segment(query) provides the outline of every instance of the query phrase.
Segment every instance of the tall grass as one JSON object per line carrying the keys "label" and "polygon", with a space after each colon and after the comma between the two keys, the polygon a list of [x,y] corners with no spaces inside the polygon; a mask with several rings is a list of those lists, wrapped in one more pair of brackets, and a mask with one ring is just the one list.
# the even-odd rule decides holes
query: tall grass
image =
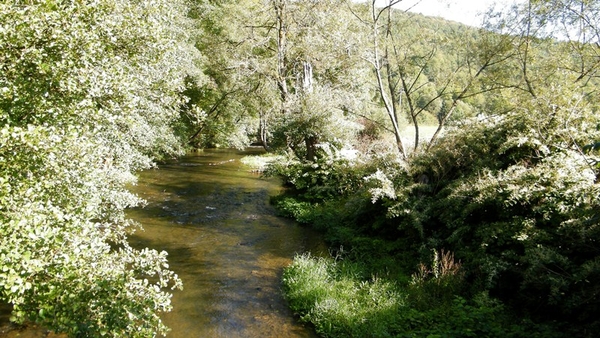
{"label": "tall grass", "polygon": [[405,306],[403,296],[394,283],[373,277],[366,279],[361,268],[358,264],[342,261],[337,261],[332,258],[314,257],[305,254],[296,257],[292,265],[285,270],[283,277],[284,291],[292,310],[299,314],[302,320],[313,323],[317,332],[325,337],[385,337],[391,335],[390,329],[401,308]]}
{"label": "tall grass", "polygon": [[366,268],[359,263],[327,257],[312,257],[306,254],[296,256],[293,263],[283,272],[283,290],[290,307],[302,320],[313,324],[317,333],[323,337],[519,337],[561,337],[552,327],[537,325],[529,321],[515,318],[501,304],[484,293],[473,296],[469,300],[457,295],[457,285],[461,283],[460,265],[453,261],[451,253],[435,254],[429,266],[422,264],[419,273],[414,275],[412,282],[406,284],[396,280],[365,275]]}

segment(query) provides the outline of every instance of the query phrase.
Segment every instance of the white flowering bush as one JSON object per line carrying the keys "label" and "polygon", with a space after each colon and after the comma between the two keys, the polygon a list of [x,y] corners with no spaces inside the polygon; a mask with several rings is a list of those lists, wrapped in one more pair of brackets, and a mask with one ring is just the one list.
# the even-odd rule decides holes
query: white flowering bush
{"label": "white flowering bush", "polygon": [[0,266],[0,299],[14,304],[13,321],[35,321],[53,330],[75,336],[147,337],[165,333],[167,329],[159,318],[160,312],[170,311],[170,289],[181,287],[181,281],[168,265],[165,252],[130,247],[126,239],[134,224],[125,217],[124,209],[140,204],[141,200],[126,189],[125,185],[135,183],[135,171],[150,167],[155,156],[178,154],[180,142],[171,129],[179,115],[185,78],[198,76],[194,62],[198,55],[190,44],[186,8],[181,1],[145,0],[133,2],[118,0],[50,1],[5,1],[0,4]]}

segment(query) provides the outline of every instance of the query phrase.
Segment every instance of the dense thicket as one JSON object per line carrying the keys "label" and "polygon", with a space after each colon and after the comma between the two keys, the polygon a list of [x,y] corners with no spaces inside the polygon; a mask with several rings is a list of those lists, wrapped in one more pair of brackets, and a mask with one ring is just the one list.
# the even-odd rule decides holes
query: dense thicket
{"label": "dense thicket", "polygon": [[129,246],[126,236],[134,226],[124,215],[124,209],[140,204],[140,200],[126,189],[126,185],[135,183],[135,171],[151,167],[155,156],[178,154],[181,143],[172,130],[180,114],[185,78],[196,76],[194,61],[198,55],[190,44],[186,7],[180,1],[140,1],[100,0],[96,1],[4,1],[0,3],[0,260],[0,299],[14,305],[13,320],[19,322],[30,320],[73,336],[153,336],[166,330],[159,317],[159,313],[170,310],[170,294],[165,287],[179,287],[181,283],[176,274],[168,269],[166,253],[148,249],[138,250]]}

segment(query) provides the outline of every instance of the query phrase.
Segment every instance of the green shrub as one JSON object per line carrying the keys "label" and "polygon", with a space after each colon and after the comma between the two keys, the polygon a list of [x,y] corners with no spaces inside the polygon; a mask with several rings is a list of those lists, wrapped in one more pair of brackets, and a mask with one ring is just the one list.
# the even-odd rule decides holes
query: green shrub
{"label": "green shrub", "polygon": [[[382,160],[347,169],[342,162],[287,165],[280,171],[295,188],[295,202],[283,205],[293,217],[326,231],[326,237],[337,246],[342,245],[351,252],[346,257],[362,264],[367,276],[391,273],[397,284],[404,288],[401,293],[406,305],[387,330],[388,334],[459,336],[550,336],[551,332],[591,337],[600,323],[596,315],[600,307],[600,287],[595,282],[600,276],[600,253],[598,249],[600,210],[599,160],[594,147],[582,148],[600,138],[600,116],[576,98],[557,90],[529,101],[521,99],[516,110],[499,117],[464,125],[441,138],[428,152],[416,154],[403,164]],[[405,278],[415,261],[428,261],[432,249],[450,249],[462,263],[461,273],[440,278],[432,272],[438,263],[430,267],[421,266],[422,276],[409,286]],[[351,180],[345,181],[338,175],[325,176],[324,168],[350,173]],[[486,292],[503,302],[479,303],[476,296]],[[310,321],[326,321],[330,330],[345,319],[339,318],[330,322],[320,317]],[[337,181],[347,182],[343,189],[335,190]],[[453,312],[461,315],[448,319],[438,319]],[[505,329],[494,324],[496,319],[508,325]],[[515,321],[512,315],[525,319]],[[339,308],[342,300],[335,299]]]}
{"label": "green shrub", "polygon": [[277,176],[281,177],[285,184],[292,186],[297,194],[301,194],[304,199],[310,201],[320,201],[338,198],[342,196],[347,196],[357,191],[362,187],[364,182],[363,178],[370,169],[365,164],[342,157],[335,154],[320,153],[314,161],[306,161],[302,162],[297,160],[279,161],[270,165],[265,172],[266,175]]}
{"label": "green shrub", "polygon": [[[402,237],[421,244],[421,255],[426,254],[433,248],[444,247],[453,251],[462,262],[473,292],[488,290],[529,315],[541,320],[566,320],[588,328],[598,324],[596,314],[600,307],[600,288],[594,282],[600,275],[600,252],[596,244],[600,237],[599,216],[599,194],[597,156],[593,153],[584,153],[580,147],[599,137],[600,119],[583,104],[559,92],[551,99],[539,98],[530,102],[524,100],[519,110],[484,122],[470,124],[446,135],[428,153],[414,156],[407,171],[414,181],[394,186],[395,196],[373,194],[388,207],[388,215],[397,222]],[[419,182],[419,177],[425,177],[424,183]]]}
{"label": "green shrub", "polygon": [[283,196],[281,197],[272,198],[271,203],[275,205],[279,212],[281,216],[292,218],[298,222],[304,224],[309,224],[313,222],[314,216],[314,208],[313,204],[304,201],[300,201],[292,197]]}

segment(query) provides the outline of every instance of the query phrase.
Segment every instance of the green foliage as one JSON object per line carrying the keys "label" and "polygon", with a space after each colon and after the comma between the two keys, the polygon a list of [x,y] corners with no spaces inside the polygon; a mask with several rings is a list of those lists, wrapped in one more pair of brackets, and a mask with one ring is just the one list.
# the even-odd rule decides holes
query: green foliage
{"label": "green foliage", "polygon": [[352,160],[333,154],[320,153],[315,162],[304,163],[294,160],[272,163],[267,171],[268,175],[280,175],[285,183],[291,186],[283,195],[272,198],[271,202],[278,208],[282,215],[293,218],[300,223],[307,224],[323,232],[326,240],[335,247],[340,245],[348,249],[351,254],[366,262],[372,263],[374,272],[381,268],[389,272],[397,272],[398,267],[415,266],[414,257],[401,256],[402,264],[397,264],[395,255],[409,247],[413,248],[413,243],[395,240],[399,234],[395,223],[386,217],[387,207],[382,203],[374,203],[370,195],[378,192],[394,195],[393,182],[387,182],[392,191],[382,191],[378,180],[383,172],[379,170],[374,175],[367,175],[381,166],[389,174],[399,174],[395,177],[398,182],[405,171],[397,161],[395,156],[382,156],[378,159],[373,158],[369,161],[359,158]]}
{"label": "green foliage", "polygon": [[277,208],[281,216],[292,218],[298,222],[304,224],[313,224],[315,220],[314,211],[315,207],[312,203],[304,201],[299,201],[293,198],[289,197],[283,197],[281,198],[275,198],[271,201]]}
{"label": "green foliage", "polygon": [[[430,182],[414,184],[397,189],[397,198],[382,197],[390,205],[389,213],[398,220],[401,229],[428,248],[445,247],[452,250],[463,262],[470,279],[520,306],[535,316],[558,319],[555,315],[591,325],[595,320],[592,314],[597,310],[597,287],[584,281],[597,275],[595,268],[599,252],[593,248],[597,237],[597,169],[589,164],[597,161],[594,154],[587,155],[579,148],[597,137],[597,114],[591,113],[589,105],[563,87],[558,91],[549,91],[547,97],[519,101],[520,109],[508,114],[465,126],[448,135],[428,153],[415,158],[411,168],[412,177],[427,177]],[[545,310],[538,310],[541,303]]]}
{"label": "green foliage", "polygon": [[165,253],[147,249],[139,250],[129,247],[126,235],[135,229],[124,213],[126,208],[139,205],[142,201],[127,190],[125,186],[135,183],[135,171],[151,167],[153,158],[179,154],[180,141],[173,131],[183,100],[181,95],[187,78],[198,76],[194,63],[198,55],[187,39],[189,30],[186,8],[180,1],[137,1],[103,0],[94,2],[30,1],[2,2],[0,6],[0,161],[0,298],[13,304],[13,321],[34,321],[53,330],[75,336],[111,336],[146,337],[164,334],[167,330],[158,315],[171,309],[169,288],[181,287],[181,280],[169,268]]}
{"label": "green foliage", "polygon": [[[250,141],[260,143],[270,150],[294,150],[299,158],[306,159],[310,147],[319,143],[343,143],[352,138],[359,127],[355,122],[355,118],[346,114],[348,110],[362,104],[358,98],[368,94],[364,89],[365,81],[357,81],[357,77],[367,77],[367,70],[359,68],[360,53],[357,47],[361,35],[354,20],[350,20],[345,1],[267,1],[245,0],[234,2],[200,2],[194,10],[200,31],[197,46],[211,58],[206,59],[204,71],[211,81],[190,91],[192,101],[206,113],[208,119],[190,129],[194,145],[205,146],[246,144]],[[310,75],[305,74],[305,65],[311,69]],[[305,75],[308,85],[303,85]],[[279,7],[281,15],[276,14]]]}
{"label": "green foliage", "polygon": [[295,192],[301,194],[303,199],[310,201],[318,201],[334,199],[351,194],[361,187],[363,182],[363,178],[368,169],[368,166],[354,159],[351,151],[344,150],[338,151],[334,147],[324,144],[319,147],[319,152],[314,160],[310,162],[299,161],[296,159],[291,159],[287,161],[275,162],[270,165],[266,172],[267,175],[276,175],[282,178],[285,184],[293,186]]}
{"label": "green foliage", "polygon": [[[438,298],[432,303],[414,304],[415,294],[423,293],[416,286],[403,287],[401,283],[395,282],[388,278],[374,277],[368,278],[363,265],[344,260],[335,260],[331,258],[316,258],[309,255],[300,255],[295,258],[293,263],[285,270],[282,278],[284,294],[292,309],[300,316],[301,320],[311,322],[322,337],[533,337],[562,337],[550,326],[537,325],[526,320],[515,320],[504,306],[484,293],[478,294],[470,301],[460,297],[452,296],[440,303]],[[445,274],[429,280],[429,291],[439,288],[446,288],[439,279],[443,280],[456,274]]]}
{"label": "green foliage", "polygon": [[[383,166],[376,162],[364,167],[365,179],[349,193],[323,199],[313,192],[329,182],[305,179],[305,168],[289,166],[287,177],[299,178],[300,195],[286,202],[291,214],[326,231],[329,239],[350,248],[351,258],[368,266],[362,271],[377,274],[396,264],[407,274],[407,262],[428,260],[432,249],[445,248],[454,252],[461,265],[460,273],[445,275],[434,271],[452,270],[439,259],[429,267],[422,265],[412,284],[406,285],[404,299],[413,311],[402,312],[411,323],[411,335],[482,336],[558,336],[571,332],[576,335],[590,336],[597,322],[598,287],[592,281],[598,277],[597,222],[598,218],[597,153],[584,147],[600,137],[598,115],[594,113],[594,105],[569,86],[563,84],[539,93],[537,97],[513,95],[512,102],[517,108],[503,115],[484,117],[461,125],[443,137],[429,152],[413,156],[408,164]],[[345,320],[332,316],[330,327]],[[392,270],[401,285],[406,282],[397,271]],[[479,295],[488,291],[501,301]],[[513,321],[510,311],[525,319]],[[324,322],[322,318],[310,317],[312,322]],[[305,203],[304,196],[313,204]]]}
{"label": "green foliage", "polygon": [[339,147],[344,147],[351,143],[356,134],[362,127],[345,114],[342,107],[348,103],[343,102],[347,93],[330,88],[315,85],[312,92],[295,95],[285,104],[292,108],[286,109],[280,114],[273,118],[271,146],[275,149],[291,149],[299,160],[307,159],[307,140],[314,140],[318,144],[326,147],[330,144]]}
{"label": "green foliage", "polygon": [[390,336],[390,329],[403,303],[402,297],[394,284],[378,278],[365,279],[359,266],[341,261],[323,258],[315,258],[305,255],[296,257],[293,264],[285,270],[283,277],[284,293],[289,302],[292,309],[301,315],[302,320],[312,322],[319,334],[325,337],[381,337]]}
{"label": "green foliage", "polygon": [[443,307],[434,307],[425,311],[412,308],[402,314],[402,323],[406,325],[403,332],[399,333],[396,337],[522,337],[565,337],[563,333],[554,326],[534,323],[529,320],[516,318],[498,301],[490,298],[486,293],[476,295],[470,302],[462,297],[455,297],[450,304]]}

